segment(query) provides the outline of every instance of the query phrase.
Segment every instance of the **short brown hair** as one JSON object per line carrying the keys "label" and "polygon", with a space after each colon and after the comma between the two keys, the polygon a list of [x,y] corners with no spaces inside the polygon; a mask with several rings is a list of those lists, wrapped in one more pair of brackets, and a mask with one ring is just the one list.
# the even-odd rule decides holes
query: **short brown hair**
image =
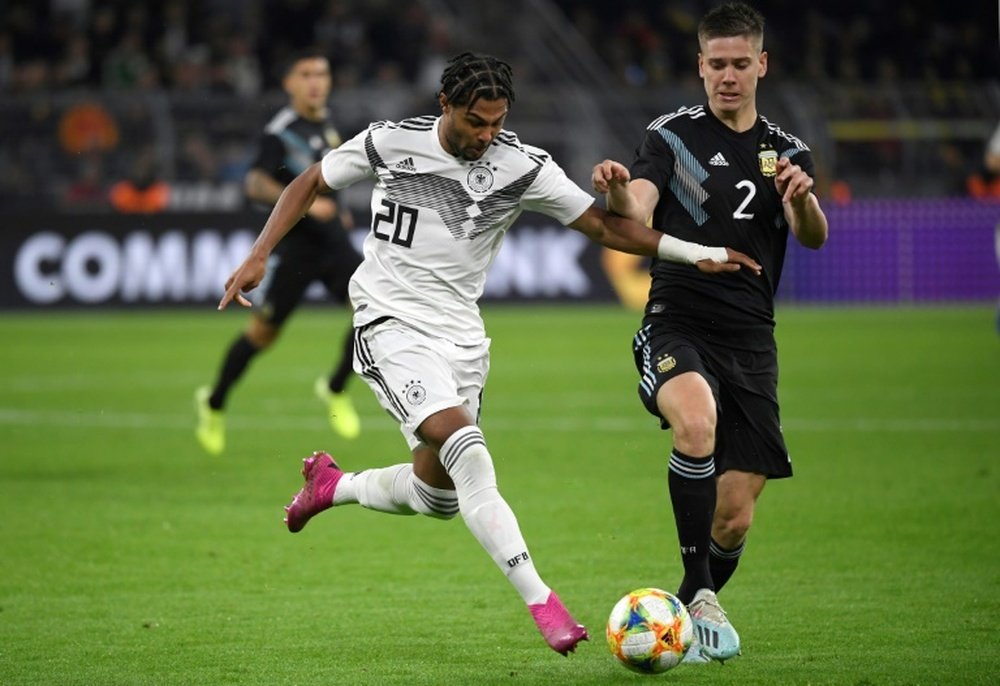
{"label": "short brown hair", "polygon": [[730,2],[711,9],[703,18],[698,27],[698,36],[699,42],[702,48],[707,40],[718,38],[744,36],[756,41],[760,50],[763,48],[764,16],[756,10],[743,2]]}

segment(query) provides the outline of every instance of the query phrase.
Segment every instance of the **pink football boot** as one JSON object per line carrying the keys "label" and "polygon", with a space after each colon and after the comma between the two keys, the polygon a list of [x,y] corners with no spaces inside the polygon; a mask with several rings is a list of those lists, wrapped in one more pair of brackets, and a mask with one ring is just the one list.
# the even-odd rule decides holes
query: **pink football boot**
{"label": "pink football boot", "polygon": [[585,627],[575,622],[554,591],[549,594],[547,601],[543,604],[535,604],[529,605],[529,609],[541,633],[550,647],[557,652],[565,656],[570,652],[574,651],[578,643],[589,638]]}
{"label": "pink football boot", "polygon": [[332,506],[333,495],[337,485],[344,473],[328,453],[318,451],[304,460],[302,473],[305,478],[305,483],[301,490],[295,495],[290,505],[285,507],[286,516],[284,520],[290,532],[295,533],[301,530],[313,516]]}

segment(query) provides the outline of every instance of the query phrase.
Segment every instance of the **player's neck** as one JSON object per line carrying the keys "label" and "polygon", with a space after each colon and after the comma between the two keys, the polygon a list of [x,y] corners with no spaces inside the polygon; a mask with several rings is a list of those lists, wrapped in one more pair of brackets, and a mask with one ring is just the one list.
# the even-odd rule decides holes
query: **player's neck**
{"label": "player's neck", "polygon": [[755,125],[757,118],[757,114],[755,103],[750,103],[747,107],[734,111],[721,111],[717,109],[710,102],[709,107],[713,115],[721,122],[729,128],[738,133],[744,132],[750,129]]}
{"label": "player's neck", "polygon": [[305,105],[297,105],[292,102],[292,109],[302,118],[311,121],[324,121],[327,111],[325,106],[316,108]]}
{"label": "player's neck", "polygon": [[437,133],[439,145],[444,152],[453,157],[460,158],[460,152],[454,149],[449,138],[449,132],[448,123],[446,117],[442,116],[438,118],[437,127]]}

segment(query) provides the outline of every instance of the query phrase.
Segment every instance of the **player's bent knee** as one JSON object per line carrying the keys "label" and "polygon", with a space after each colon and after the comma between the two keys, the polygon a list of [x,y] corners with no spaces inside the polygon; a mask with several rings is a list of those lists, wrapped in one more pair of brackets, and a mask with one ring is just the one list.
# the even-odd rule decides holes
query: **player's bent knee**
{"label": "player's bent knee", "polygon": [[707,415],[699,414],[670,419],[671,427],[674,433],[674,443],[683,452],[690,455],[701,455],[714,453],[716,424],[713,417]]}
{"label": "player's bent knee", "polygon": [[466,497],[481,490],[496,487],[496,480],[494,466],[481,431],[476,426],[467,426],[453,433],[445,442],[440,452],[440,461],[456,486],[456,491]]}
{"label": "player's bent knee", "polygon": [[438,498],[431,502],[418,501],[415,506],[416,511],[422,515],[437,519],[446,520],[452,519],[459,513],[459,504],[457,494],[452,490],[450,497],[444,498]]}
{"label": "player's bent knee", "polygon": [[454,489],[443,489],[430,486],[414,475],[411,480],[412,494],[409,499],[412,508],[420,514],[433,518],[446,520],[454,518],[459,513],[459,503],[457,493]]}
{"label": "player's bent knee", "polygon": [[246,338],[259,350],[263,350],[269,348],[277,339],[280,333],[280,328],[271,324],[258,319],[253,319],[245,332]]}
{"label": "player's bent knee", "polygon": [[454,518],[459,513],[459,509],[457,497],[455,498],[453,509],[449,509],[445,510],[441,509],[428,509],[425,511],[421,511],[420,514],[433,518],[443,520],[449,520]]}
{"label": "player's bent knee", "polygon": [[752,513],[737,512],[737,513],[717,515],[713,530],[713,535],[720,544],[727,549],[736,547],[745,540],[750,530],[752,522]]}

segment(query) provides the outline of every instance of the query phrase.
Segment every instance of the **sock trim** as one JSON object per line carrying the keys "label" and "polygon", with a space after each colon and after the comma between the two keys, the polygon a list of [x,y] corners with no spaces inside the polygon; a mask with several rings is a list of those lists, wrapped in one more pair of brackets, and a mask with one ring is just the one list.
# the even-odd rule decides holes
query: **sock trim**
{"label": "sock trim", "polygon": [[423,502],[430,511],[447,516],[455,516],[459,511],[457,492],[452,490],[440,489],[429,486],[413,474],[412,483],[415,495]]}
{"label": "sock trim", "polygon": [[440,459],[445,471],[451,474],[453,468],[460,455],[474,445],[486,446],[485,439],[481,431],[478,427],[470,425],[455,431],[443,444],[440,451]]}
{"label": "sock trim", "polygon": [[691,458],[676,451],[672,451],[670,455],[668,466],[670,471],[682,477],[690,479],[704,479],[713,477],[715,473],[714,456],[710,455],[702,459]]}
{"label": "sock trim", "polygon": [[735,549],[727,550],[723,548],[713,539],[711,538],[709,548],[710,554],[715,557],[724,560],[734,560],[739,558],[744,551],[746,543],[746,541],[741,542]]}

